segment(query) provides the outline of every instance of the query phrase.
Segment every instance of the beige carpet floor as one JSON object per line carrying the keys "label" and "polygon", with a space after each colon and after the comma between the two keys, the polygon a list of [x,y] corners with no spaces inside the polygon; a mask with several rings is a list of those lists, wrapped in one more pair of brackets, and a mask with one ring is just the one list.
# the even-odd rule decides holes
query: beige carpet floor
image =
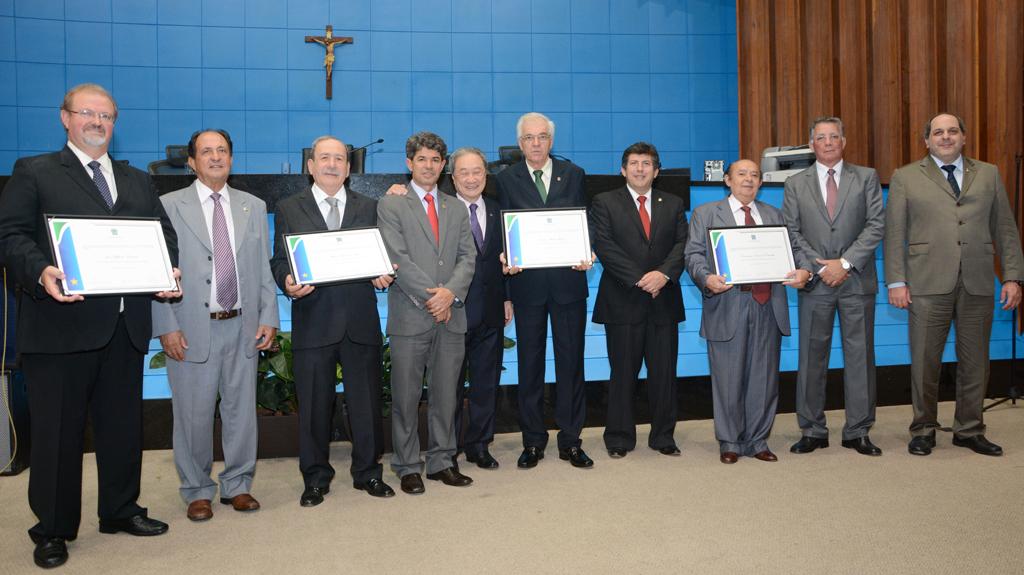
{"label": "beige carpet floor", "polygon": [[[500,435],[491,449],[503,466],[494,472],[463,465],[476,482],[469,488],[454,488],[428,481],[425,495],[375,499],[349,487],[347,443],[332,449],[338,476],[324,504],[308,510],[298,506],[302,483],[294,459],[260,461],[254,491],[264,508],[255,514],[240,514],[217,503],[212,521],[194,525],[185,518],[170,451],[145,452],[141,501],[154,517],[170,522],[170,533],[150,540],[96,532],[96,476],[93,455],[86,456],[82,526],[78,540],[69,545],[70,559],[60,572],[96,574],[137,573],[623,573],[1024,574],[1024,407],[1005,406],[988,413],[989,438],[1004,445],[1005,457],[987,458],[951,445],[949,433],[939,433],[937,450],[928,458],[906,453],[909,406],[881,408],[871,437],[885,452],[881,458],[864,457],[838,445],[842,413],[829,413],[833,426],[832,447],[807,455],[791,455],[787,447],[799,437],[794,415],[779,415],[771,444],[781,461],[771,464],[745,458],[733,466],[719,464],[711,421],[682,422],[675,431],[683,457],[667,458],[642,446],[622,460],[610,460],[603,448],[600,429],[585,429],[584,446],[597,463],[592,470],[578,470],[557,459],[553,435],[545,460],[534,470],[515,469],[520,442],[518,434]],[[24,531],[34,522],[26,500],[28,473],[0,479],[0,573],[33,573],[32,545]],[[941,405],[942,422],[952,422],[952,404]],[[387,470],[384,479],[398,490],[398,480]],[[647,428],[643,427],[639,443],[645,447]]]}

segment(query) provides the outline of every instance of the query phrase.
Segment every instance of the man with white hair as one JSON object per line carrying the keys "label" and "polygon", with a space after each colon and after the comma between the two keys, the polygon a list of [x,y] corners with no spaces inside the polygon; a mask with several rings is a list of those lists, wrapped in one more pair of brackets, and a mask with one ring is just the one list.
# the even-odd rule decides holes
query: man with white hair
{"label": "man with white hair", "polygon": [[[586,272],[593,262],[582,262],[575,267],[520,270],[511,267],[510,294],[515,311],[519,381],[518,390],[519,416],[524,449],[518,461],[519,468],[532,468],[543,458],[548,436],[543,417],[545,358],[548,319],[553,326],[556,389],[555,421],[559,429],[558,438],[559,457],[580,468],[592,467],[593,462],[582,449],[580,437],[585,415],[583,360],[585,327],[587,320],[586,302],[588,295]],[[531,112],[520,117],[517,124],[517,138],[525,159],[498,174],[496,182],[502,209],[585,208],[584,170],[570,162],[553,159],[550,155],[555,133],[555,123],[542,114]]]}

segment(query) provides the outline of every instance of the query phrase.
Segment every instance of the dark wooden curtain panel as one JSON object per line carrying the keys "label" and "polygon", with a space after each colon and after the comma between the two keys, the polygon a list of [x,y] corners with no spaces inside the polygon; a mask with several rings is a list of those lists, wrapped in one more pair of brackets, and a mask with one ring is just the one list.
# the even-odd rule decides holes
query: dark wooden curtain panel
{"label": "dark wooden curtain panel", "polygon": [[847,160],[876,168],[886,184],[895,169],[926,154],[922,132],[925,121],[943,110],[961,115],[967,124],[967,154],[998,165],[1009,191],[1014,183],[1014,157],[1024,152],[1024,0],[737,0],[738,86],[740,152],[744,157],[759,158],[764,146],[806,144],[809,119],[822,115],[840,115],[847,129]]}

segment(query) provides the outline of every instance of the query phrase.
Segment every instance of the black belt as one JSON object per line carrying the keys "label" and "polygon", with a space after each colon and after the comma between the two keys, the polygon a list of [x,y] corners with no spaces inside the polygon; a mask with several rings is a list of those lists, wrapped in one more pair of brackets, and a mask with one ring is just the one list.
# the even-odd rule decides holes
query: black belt
{"label": "black belt", "polygon": [[751,291],[752,287],[752,284],[743,284],[738,287],[740,287],[740,291],[747,292]]}
{"label": "black belt", "polygon": [[211,312],[209,317],[213,320],[225,320],[237,317],[237,316],[241,315],[241,308],[228,311]]}

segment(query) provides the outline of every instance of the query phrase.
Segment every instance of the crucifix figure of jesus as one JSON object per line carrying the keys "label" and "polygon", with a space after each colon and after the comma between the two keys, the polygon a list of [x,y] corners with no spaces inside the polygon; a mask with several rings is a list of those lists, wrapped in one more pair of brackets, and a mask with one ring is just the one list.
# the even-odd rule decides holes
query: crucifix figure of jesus
{"label": "crucifix figure of jesus", "polygon": [[324,46],[326,50],[324,61],[324,66],[326,70],[326,99],[332,99],[332,75],[334,60],[335,62],[334,49],[336,44],[353,43],[353,37],[333,37],[333,25],[326,25],[325,36],[305,36],[305,42],[309,43],[314,42]]}

